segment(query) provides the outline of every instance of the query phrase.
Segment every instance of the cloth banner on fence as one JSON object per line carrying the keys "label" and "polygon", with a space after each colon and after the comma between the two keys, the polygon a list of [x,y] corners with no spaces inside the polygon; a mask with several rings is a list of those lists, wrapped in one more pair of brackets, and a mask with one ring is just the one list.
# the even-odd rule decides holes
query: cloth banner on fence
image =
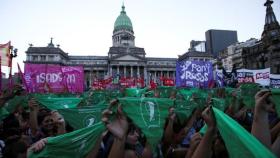
{"label": "cloth banner on fence", "polygon": [[280,75],[270,74],[270,87],[273,88],[280,88]]}
{"label": "cloth banner on fence", "polygon": [[61,158],[82,158],[87,157],[88,153],[92,150],[95,145],[101,134],[105,129],[105,127],[102,122],[101,122],[92,126],[78,130],[55,137],[48,137],[46,146],[44,147],[42,151],[38,152],[31,152],[28,154],[28,158],[40,158],[44,157]]}
{"label": "cloth banner on fence", "polygon": [[202,87],[207,88],[210,83],[213,82],[213,69],[212,64],[211,62],[197,61],[181,61],[176,63],[176,86],[179,87]]}
{"label": "cloth banner on fence", "polygon": [[269,86],[270,84],[270,68],[266,68],[266,69],[253,70],[243,69],[237,70],[238,82],[241,83],[257,83],[264,86]]}
{"label": "cloth banner on fence", "polygon": [[46,84],[48,89],[48,90],[55,93],[59,93],[67,91],[71,93],[82,93],[84,89],[84,71],[82,66],[61,66],[57,65],[37,64],[25,64],[25,77],[26,83],[28,87],[29,92],[33,92],[31,93],[37,92],[42,93],[46,92]]}

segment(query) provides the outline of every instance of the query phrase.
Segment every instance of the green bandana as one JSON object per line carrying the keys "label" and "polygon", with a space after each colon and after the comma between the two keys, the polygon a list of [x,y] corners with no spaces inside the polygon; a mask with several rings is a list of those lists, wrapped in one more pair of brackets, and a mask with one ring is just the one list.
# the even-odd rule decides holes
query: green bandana
{"label": "green bandana", "polygon": [[86,157],[89,152],[91,151],[94,146],[96,142],[100,137],[101,133],[105,130],[105,126],[101,122],[92,126],[78,130],[65,134],[55,137],[48,137],[47,139],[47,143],[43,150],[37,153],[32,153],[34,152],[29,153],[29,158],[40,158],[44,157],[59,158],[82,158]]}
{"label": "green bandana", "polygon": [[63,115],[64,118],[75,130],[91,126],[101,121],[102,113],[102,111],[108,106],[94,106],[92,107],[85,107],[69,109],[59,109],[58,112]]}
{"label": "green bandana", "polygon": [[216,108],[213,107],[218,129],[224,141],[230,157],[233,158],[239,158],[243,157],[250,158],[276,158],[274,154],[261,143],[252,135],[249,133],[241,126],[234,120],[224,113]]}
{"label": "green bandana", "polygon": [[123,110],[129,118],[131,118],[134,123],[142,130],[152,148],[155,149],[161,138],[163,133],[163,127],[165,123],[165,121],[168,115],[168,111],[169,107],[173,106],[174,101],[170,99],[160,98],[120,98],[119,100],[123,108]]}

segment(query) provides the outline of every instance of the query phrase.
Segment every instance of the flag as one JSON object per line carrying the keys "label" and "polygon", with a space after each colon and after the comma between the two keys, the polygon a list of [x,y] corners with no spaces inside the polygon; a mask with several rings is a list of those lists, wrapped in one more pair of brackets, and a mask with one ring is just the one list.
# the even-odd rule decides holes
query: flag
{"label": "flag", "polygon": [[151,89],[156,89],[157,85],[154,81],[155,80],[150,80],[150,85]]}
{"label": "flag", "polygon": [[0,48],[1,64],[2,66],[6,66],[11,67],[11,63],[10,52],[10,48],[11,44],[10,43],[12,42],[9,42],[5,44],[0,44]]}
{"label": "flag", "polygon": [[48,137],[46,146],[44,147],[42,151],[38,152],[32,152],[32,151],[28,153],[28,158],[40,158],[44,157],[61,158],[82,158],[87,157],[87,156],[91,150],[92,150],[100,136],[105,129],[105,127],[102,122],[100,122],[96,124],[95,125],[68,133],[54,137]]}
{"label": "flag", "polygon": [[19,75],[20,80],[21,78],[22,83],[28,93],[29,91],[29,90],[24,76],[18,63],[17,63]]}

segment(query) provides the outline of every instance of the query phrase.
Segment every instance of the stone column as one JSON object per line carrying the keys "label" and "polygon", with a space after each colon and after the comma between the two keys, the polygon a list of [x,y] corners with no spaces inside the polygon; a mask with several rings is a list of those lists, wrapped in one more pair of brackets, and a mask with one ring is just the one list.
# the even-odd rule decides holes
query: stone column
{"label": "stone column", "polygon": [[145,85],[148,85],[147,81],[148,83],[147,74],[147,69],[145,65],[144,67],[144,77]]}
{"label": "stone column", "polygon": [[133,66],[130,66],[130,77],[133,77]]}
{"label": "stone column", "polygon": [[91,67],[90,74],[90,85],[92,85],[93,77],[93,69]]}
{"label": "stone column", "polygon": [[119,76],[119,64],[117,67],[117,73]]}
{"label": "stone column", "polygon": [[160,77],[164,76],[163,75],[163,71],[161,71],[161,76]]}
{"label": "stone column", "polygon": [[112,76],[112,67],[114,66],[110,66],[110,74],[109,72],[110,76]]}
{"label": "stone column", "polygon": [[124,66],[124,77],[126,77],[126,66]]}
{"label": "stone column", "polygon": [[170,73],[169,75],[169,71],[167,71],[167,76],[169,79]]}
{"label": "stone column", "polygon": [[140,69],[138,65],[137,67],[137,76],[139,79],[140,75]]}
{"label": "stone column", "polygon": [[99,72],[100,71],[96,70],[96,74],[97,78],[101,77],[99,76]]}

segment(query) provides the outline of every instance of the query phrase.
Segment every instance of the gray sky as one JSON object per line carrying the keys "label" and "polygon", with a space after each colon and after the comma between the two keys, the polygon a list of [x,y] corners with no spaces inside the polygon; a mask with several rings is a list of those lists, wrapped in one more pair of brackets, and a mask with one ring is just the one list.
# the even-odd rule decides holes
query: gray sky
{"label": "gray sky", "polygon": [[[101,55],[106,56],[111,45],[112,47],[112,35],[114,23],[121,10],[122,0],[0,0],[0,17],[1,21],[0,38],[0,43],[5,43],[10,40],[15,47],[19,49],[18,56],[14,63],[19,62],[23,70],[23,60],[25,60],[25,52],[28,48],[28,44],[31,43],[35,46],[46,46],[49,42],[52,36],[55,44],[60,44],[62,49],[71,55]],[[205,40],[205,32],[210,29],[238,30],[238,41],[245,41],[252,37],[260,39],[263,29],[265,18],[265,8],[263,5],[266,0],[125,0],[126,12],[132,21],[136,39],[135,38],[136,46],[145,48],[147,56],[154,57],[175,57],[187,51],[190,40]],[[273,8],[279,22],[280,14],[280,0],[274,0]],[[16,67],[13,71],[17,71]]]}

